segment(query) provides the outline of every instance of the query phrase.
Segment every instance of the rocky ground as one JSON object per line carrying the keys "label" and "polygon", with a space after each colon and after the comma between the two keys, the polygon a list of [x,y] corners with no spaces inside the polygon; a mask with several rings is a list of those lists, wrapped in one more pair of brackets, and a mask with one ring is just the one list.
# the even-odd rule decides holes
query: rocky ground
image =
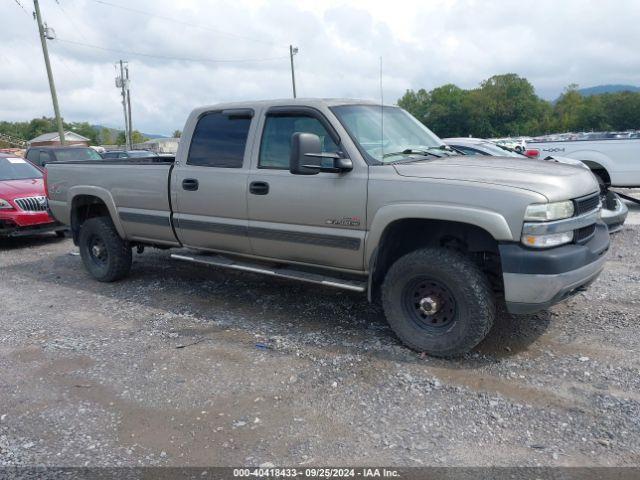
{"label": "rocky ground", "polygon": [[269,462],[278,465],[639,465],[640,453],[640,211],[634,208],[627,226],[614,237],[608,267],[591,289],[544,313],[519,318],[502,313],[490,335],[471,355],[453,362],[423,357],[401,346],[387,326],[381,312],[359,295],[171,261],[167,252],[152,250],[136,256],[131,278],[115,284],[100,284],[87,277],[72,241],[46,237],[0,242],[0,465],[257,465]]}

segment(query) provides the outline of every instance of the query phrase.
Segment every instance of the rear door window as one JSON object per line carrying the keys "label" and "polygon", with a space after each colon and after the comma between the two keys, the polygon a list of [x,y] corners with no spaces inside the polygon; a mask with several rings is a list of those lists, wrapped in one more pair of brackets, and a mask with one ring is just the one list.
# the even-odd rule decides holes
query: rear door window
{"label": "rear door window", "polygon": [[202,116],[199,120],[194,131],[187,160],[188,165],[224,168],[242,168],[245,150],[252,116],[248,114],[237,114],[222,112],[211,112]]}

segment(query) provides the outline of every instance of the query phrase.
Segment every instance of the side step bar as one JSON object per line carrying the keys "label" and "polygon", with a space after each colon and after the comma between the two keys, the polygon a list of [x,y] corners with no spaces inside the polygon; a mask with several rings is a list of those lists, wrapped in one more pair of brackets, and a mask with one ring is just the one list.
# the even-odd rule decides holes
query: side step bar
{"label": "side step bar", "polygon": [[260,265],[247,262],[239,261],[218,255],[197,255],[191,256],[176,254],[171,254],[171,258],[184,261],[231,269],[289,279],[357,292],[365,292],[367,289],[367,283],[342,279],[319,274],[301,271],[288,268],[271,268]]}

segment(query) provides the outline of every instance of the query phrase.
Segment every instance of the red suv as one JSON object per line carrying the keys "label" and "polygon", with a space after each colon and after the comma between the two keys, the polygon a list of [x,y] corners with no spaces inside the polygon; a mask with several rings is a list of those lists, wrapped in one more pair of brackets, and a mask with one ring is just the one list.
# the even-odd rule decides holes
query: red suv
{"label": "red suv", "polygon": [[53,219],[47,211],[47,201],[44,188],[43,172],[24,159],[6,154],[0,153],[0,236],[17,236],[49,231],[53,231],[60,237],[64,236],[65,227]]}

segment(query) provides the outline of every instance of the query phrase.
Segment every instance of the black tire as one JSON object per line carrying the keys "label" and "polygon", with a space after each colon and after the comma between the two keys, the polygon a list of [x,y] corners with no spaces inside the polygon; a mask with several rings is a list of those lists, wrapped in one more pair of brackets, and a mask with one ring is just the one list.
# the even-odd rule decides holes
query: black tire
{"label": "black tire", "polygon": [[103,282],[112,282],[124,278],[130,271],[132,260],[132,250],[129,244],[120,237],[109,217],[95,217],[89,219],[81,226],[79,238],[79,250],[85,267],[96,280]]}
{"label": "black tire", "polygon": [[606,194],[608,190],[608,186],[605,177],[605,172],[602,170],[592,170],[592,172],[596,178],[596,179],[598,183],[601,194],[605,195]]}
{"label": "black tire", "polygon": [[452,357],[461,355],[469,351],[484,339],[492,327],[496,313],[495,298],[486,275],[468,258],[456,251],[442,248],[426,248],[409,253],[402,257],[391,266],[382,285],[382,302],[386,317],[392,329],[404,344],[414,350],[438,357]]}

